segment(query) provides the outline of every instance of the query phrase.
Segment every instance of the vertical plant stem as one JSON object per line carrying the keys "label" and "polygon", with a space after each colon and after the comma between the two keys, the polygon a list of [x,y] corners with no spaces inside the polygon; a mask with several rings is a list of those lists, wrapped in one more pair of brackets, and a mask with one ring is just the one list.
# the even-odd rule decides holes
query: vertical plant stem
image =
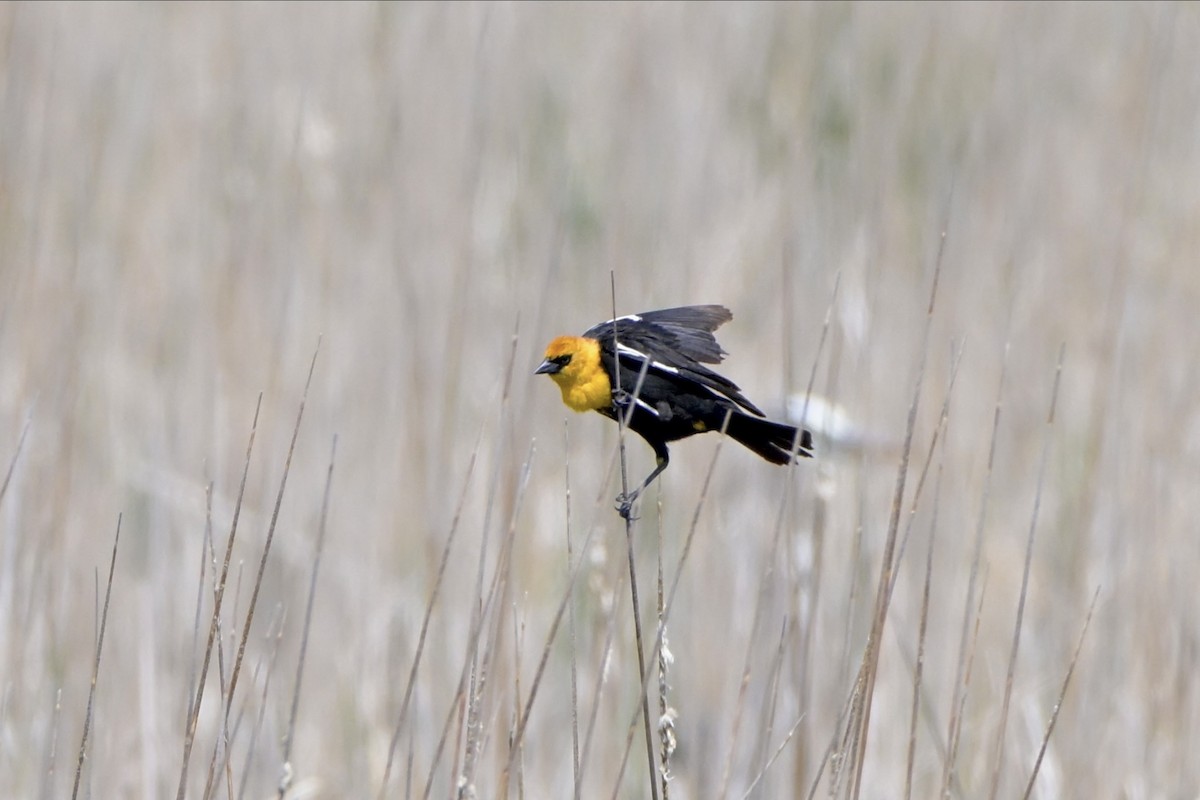
{"label": "vertical plant stem", "polygon": [[[320,513],[320,518],[311,574],[303,628],[297,665],[295,682],[287,730],[285,735],[282,756],[285,772],[289,777],[293,774],[290,761],[299,706],[305,661],[310,634],[316,588],[327,528],[327,518],[337,447],[337,436],[334,435]],[[281,780],[278,787],[277,799],[282,800],[288,788],[288,782]]]}
{"label": "vertical plant stem", "polygon": [[94,704],[112,588],[121,527],[122,516],[119,514],[114,538],[104,602],[101,614],[86,711],[72,793],[72,800],[76,800],[78,796],[93,715]]}
{"label": "vertical plant stem", "polygon": [[[641,676],[647,675],[636,573],[632,514],[624,514],[630,584],[639,672]],[[656,765],[649,711],[649,703],[645,681],[640,690],[651,796],[652,800],[658,800],[658,787],[656,777]],[[629,404],[630,413],[616,413],[619,425],[618,434],[622,497],[628,496],[628,475],[624,436],[629,416],[636,405],[632,400]],[[612,291],[614,352],[619,352],[617,319],[615,297],[615,272],[610,271],[610,282]],[[619,397],[622,393],[619,360],[614,360],[615,394]],[[633,394],[635,398],[640,387],[641,376]],[[643,376],[649,364],[647,360],[642,367]]]}
{"label": "vertical plant stem", "polygon": [[1045,425],[1045,434],[1039,467],[1034,503],[1027,540],[1024,565],[1011,647],[996,741],[992,780],[989,799],[996,800],[1001,779],[1006,736],[1006,728],[1022,631],[1033,552],[1046,470],[1051,443],[1065,350],[1064,343],[1060,347],[1048,414]]}

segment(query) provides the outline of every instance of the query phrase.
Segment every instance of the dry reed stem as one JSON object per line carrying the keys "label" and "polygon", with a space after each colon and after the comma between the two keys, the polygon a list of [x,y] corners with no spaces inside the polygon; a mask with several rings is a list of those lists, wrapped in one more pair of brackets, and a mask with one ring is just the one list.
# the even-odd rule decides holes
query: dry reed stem
{"label": "dry reed stem", "polygon": [[961,733],[961,713],[966,700],[967,682],[965,676],[968,642],[971,632],[972,612],[974,608],[977,629],[983,601],[976,610],[974,596],[981,563],[984,534],[990,497],[997,444],[1003,405],[1003,395],[1008,369],[1010,346],[1007,340],[1004,347],[993,415],[993,421],[974,540],[973,550],[966,594],[964,598],[962,623],[952,690],[950,715],[948,720],[947,745],[948,752],[943,768],[942,787],[939,796],[947,797],[952,784],[958,786],[954,770]]}
{"label": "dry reed stem", "polygon": [[[646,666],[634,552],[632,506],[622,515],[624,519],[636,646],[638,658],[639,675],[646,675]],[[618,445],[621,481],[621,502],[628,502],[628,474],[625,443],[625,430],[632,415],[645,376],[649,367],[649,360],[644,360],[626,412],[617,414],[618,428]],[[656,766],[647,692],[647,684],[643,683],[641,697],[649,780],[652,800],[658,800],[658,787],[656,777]],[[619,348],[615,285],[615,271],[610,270],[610,283],[612,303],[613,337],[614,353]],[[614,369],[615,384],[614,397],[623,396],[619,364]]]}
{"label": "dry reed stem", "polygon": [[[293,773],[290,761],[299,706],[305,660],[310,634],[317,580],[326,537],[328,512],[337,446],[337,435],[333,439],[320,513],[317,540],[316,542],[296,672],[294,689],[287,728],[282,749],[282,760],[285,774],[289,779]],[[277,796],[279,800],[283,800],[289,781],[280,780]]]}
{"label": "dry reed stem", "polygon": [[[686,563],[688,559],[698,526],[700,516],[705,504],[717,462],[725,441],[725,435],[730,415],[727,413],[720,430],[721,435],[709,464],[693,514],[680,556],[678,560],[667,599],[651,651],[651,660],[656,659],[663,642],[665,630]],[[627,734],[623,754],[614,784],[612,798],[617,799],[627,762],[637,721],[638,710],[635,709],[627,729]],[[640,695],[644,700],[653,670],[644,670],[641,676]]]}
{"label": "dry reed stem", "polygon": [[[510,748],[511,753],[515,751],[523,741],[534,702],[547,666],[551,648],[564,615],[570,605],[576,583],[583,564],[583,559],[579,558],[573,565],[568,576],[567,584],[562,593],[548,632],[534,676],[530,686],[530,693],[525,702],[524,709],[519,716]],[[587,552],[597,527],[593,526],[589,531],[581,547],[581,552]],[[511,769],[514,763],[510,760],[508,767]]]}
{"label": "dry reed stem", "polygon": [[896,485],[882,561],[872,626],[863,660],[865,683],[861,711],[851,723],[858,729],[858,738],[854,762],[854,776],[850,788],[850,797],[857,799],[860,793],[862,771],[869,730],[875,680],[877,673],[880,644],[890,602],[891,584],[900,514],[907,479],[908,467],[928,352],[929,340],[946,243],[946,235],[943,230],[939,244],[928,305],[912,401],[910,405],[900,463],[897,469]]}
{"label": "dry reed stem", "polygon": [[[576,788],[579,784],[580,762],[580,746],[578,721],[577,631],[574,592],[572,587],[568,607],[570,694],[572,737],[572,754],[573,784]],[[571,499],[570,460],[568,455],[565,462],[564,488],[565,510],[565,537],[568,575],[570,575],[574,559],[571,536]],[[570,453],[569,426],[564,419],[564,452]]]}
{"label": "dry reed stem", "polygon": [[612,606],[609,612],[606,627],[605,639],[596,671],[596,676],[592,693],[591,708],[583,742],[579,773],[576,779],[574,794],[574,800],[580,800],[582,792],[582,780],[585,773],[596,724],[599,716],[601,692],[606,681],[616,627],[616,621],[621,601],[624,577],[623,571],[618,571],[614,582]]}
{"label": "dry reed stem", "polygon": [[1065,350],[1065,343],[1060,346],[1048,413],[1044,427],[1045,431],[1034,500],[1025,552],[1025,557],[1011,648],[1007,670],[996,744],[992,780],[989,798],[995,800],[999,790],[1005,745],[1005,735],[1018,655],[1038,520],[1042,497],[1046,469],[1053,437],[1053,431]]}
{"label": "dry reed stem", "polygon": [[11,459],[2,484],[0,484],[0,501],[2,501],[6,494],[15,470],[16,465],[22,452],[31,423],[32,419],[32,415],[27,417],[18,440],[17,446]]}
{"label": "dry reed stem", "polygon": [[272,514],[246,614],[246,619],[242,629],[239,646],[230,679],[229,696],[226,704],[225,717],[228,718],[236,691],[239,676],[267,563],[274,537],[290,471],[297,440],[307,401],[307,397],[320,348],[320,338],[314,351],[288,449]]}
{"label": "dry reed stem", "polygon": [[[57,754],[58,728],[61,712],[62,689],[60,688],[55,691],[55,699],[51,717],[51,733],[47,747],[47,751],[43,760],[43,774],[44,778],[38,795],[41,800],[55,796],[54,791],[54,786],[56,774],[55,765]],[[0,713],[0,718],[4,718],[4,714]]]}
{"label": "dry reed stem", "polygon": [[212,538],[212,500],[213,484],[210,480],[205,487],[205,522],[200,551],[200,563],[195,612],[193,623],[191,650],[189,658],[189,672],[185,691],[186,695],[185,702],[186,711],[184,732],[190,729],[194,710],[193,704],[194,700],[193,687],[196,683],[200,623],[205,591],[205,579],[207,572],[207,565],[212,558],[209,554],[213,551]]}
{"label": "dry reed stem", "polygon": [[[504,460],[498,454],[489,484],[475,584],[475,602],[471,607],[471,623],[469,629],[477,632],[469,654],[466,676],[466,752],[463,772],[466,779],[471,777],[465,773],[473,772],[477,739],[476,730],[481,723],[478,702],[483,690],[477,683],[486,677],[486,665],[481,669],[479,662],[478,640],[483,624],[481,602],[483,593],[492,523]],[[514,322],[514,330],[510,340],[509,356],[505,368],[499,404],[501,429],[499,453],[506,452],[509,444],[507,427],[502,424],[508,417],[520,322],[519,315]],[[526,459],[524,482],[527,478],[533,446],[531,441],[530,457]],[[503,554],[497,564],[496,580],[500,575],[500,567],[504,561]],[[490,642],[497,634],[494,630],[488,637]],[[520,495],[516,501],[519,507]],[[427,792],[431,786],[427,782]]]}
{"label": "dry reed stem", "polygon": [[176,800],[184,800],[191,752],[193,745],[215,638],[218,632],[221,609],[242,506],[259,415],[261,408],[262,392],[258,397],[245,457],[243,472],[234,511],[220,575],[214,577],[216,584],[213,612],[201,668],[198,673],[195,701],[191,704],[192,712],[184,738],[184,749]]}
{"label": "dry reed stem", "polygon": [[115,532],[103,607],[99,622],[99,631],[97,640],[82,734],[72,793],[72,800],[77,800],[87,749],[87,745],[92,723],[94,704],[110,602],[115,571],[115,567],[121,528],[122,517],[119,513]]}
{"label": "dry reed stem", "polygon": [[[949,419],[951,402],[953,398],[953,392],[963,353],[963,347],[961,343],[953,352],[951,362],[951,373],[939,415],[916,486],[909,504],[909,509],[904,532],[897,553],[889,593],[889,602],[899,576],[899,568],[903,561],[912,532],[918,507],[938,443],[944,439]],[[941,468],[939,464],[939,477]]]}
{"label": "dry reed stem", "polygon": [[[239,786],[238,796],[239,800],[245,796],[256,753],[257,743],[265,717],[269,692],[283,636],[283,627],[285,615],[282,605],[277,604],[272,622],[268,625],[267,640],[272,644],[260,695],[259,706],[254,725],[251,731]],[[280,784],[291,782],[291,774],[286,757],[282,759],[283,774],[280,779]],[[251,684],[256,683],[262,663],[260,658],[251,677]],[[276,631],[272,637],[271,630]]]}
{"label": "dry reed stem", "polygon": [[905,800],[911,800],[917,736],[917,727],[922,689],[922,681],[925,653],[926,636],[928,625],[933,558],[936,542],[937,524],[944,464],[944,446],[935,483],[927,549],[924,581],[918,633],[917,653],[913,679],[913,691],[905,783]]}
{"label": "dry reed stem", "polygon": [[[829,742],[818,765],[817,772],[810,784],[806,799],[812,800],[815,796],[825,769],[835,758],[834,754],[840,737],[843,743],[841,750],[845,751],[845,743],[848,739],[850,727],[846,725],[843,735],[839,737],[839,732],[843,731],[843,727],[846,723],[857,696],[858,683],[857,679],[848,693],[837,718]],[[837,791],[831,786],[830,797],[834,796]],[[831,769],[831,773],[838,770],[836,763]]]}
{"label": "dry reed stem", "polygon": [[[319,336],[314,350],[292,433],[273,509],[246,612],[246,617],[242,628],[226,694],[222,722],[226,735],[224,746],[226,760],[229,744],[227,737],[229,720],[233,704],[260,591],[276,530],[301,424],[321,343]],[[212,779],[217,761],[219,748],[215,748],[210,762],[209,777],[203,797],[208,800],[212,792]]]}
{"label": "dry reed stem", "polygon": [[[222,754],[230,739],[229,732],[228,719],[223,717],[220,721],[220,731],[213,745],[213,752],[206,778],[205,788],[203,798],[207,800],[212,794],[217,766],[217,758]],[[216,640],[217,660],[217,672],[220,706],[224,706],[228,698],[228,679],[226,668],[224,646],[224,634],[221,626],[222,622],[218,619],[218,624]],[[236,618],[236,601],[240,593],[241,566],[239,563],[239,572],[238,579],[235,585],[235,610],[231,616]],[[230,640],[231,646],[236,639],[236,632],[230,630]]]}
{"label": "dry reed stem", "polygon": [[658,659],[658,688],[659,710],[658,727],[660,750],[660,766],[659,770],[663,800],[669,800],[669,782],[671,778],[670,761],[677,745],[674,722],[676,712],[667,702],[668,686],[667,675],[672,659],[666,644],[664,610],[664,567],[662,517],[663,513],[662,500],[662,483],[658,485],[657,498],[656,538],[657,544],[656,615],[658,623],[663,629],[663,646],[659,648]]}
{"label": "dry reed stem", "polygon": [[745,792],[741,795],[742,800],[747,800],[752,794],[754,790],[763,779],[769,769],[778,758],[791,740],[807,715],[807,711],[801,714],[775,750],[755,777]]}
{"label": "dry reed stem", "polygon": [[[774,736],[776,717],[778,712],[779,696],[788,636],[793,627],[791,618],[785,615],[780,627],[780,632],[775,653],[768,674],[767,683],[769,688],[764,699],[766,719],[766,723],[762,728],[753,749],[752,763],[765,763],[769,757],[768,748]],[[760,767],[760,772],[765,771],[765,767]]]}
{"label": "dry reed stem", "polygon": [[426,643],[431,617],[446,575],[451,549],[456,538],[483,434],[482,428],[472,449],[464,477],[462,487],[446,540],[443,546],[437,573],[426,605],[414,655],[400,708],[389,745],[384,773],[380,785],[380,800],[385,798],[395,754],[408,712]]}
{"label": "dry reed stem", "polygon": [[[520,715],[521,685],[520,681],[521,671],[521,659],[524,634],[524,623],[518,619],[518,612],[514,602],[512,617],[513,651],[513,697],[512,720],[510,724],[510,737],[514,731]],[[524,798],[524,745],[520,744],[510,744],[510,750],[515,756],[517,790],[518,798]]]}
{"label": "dry reed stem", "polygon": [[[718,796],[723,798],[728,796],[733,764],[751,673],[756,637],[784,530],[784,522],[792,493],[793,481],[787,480],[781,496],[776,516],[771,546],[765,556],[744,658],[742,674],[734,707],[734,714]],[[840,267],[835,273],[833,285],[805,392],[805,399],[798,426],[803,429],[820,362],[840,288],[841,272]],[[795,470],[801,438],[799,434],[793,440],[791,458],[788,465],[789,474]]]}
{"label": "dry reed stem", "polygon": [[[773,761],[769,753],[769,748],[774,737],[776,716],[778,711],[779,695],[788,635],[791,630],[791,620],[786,613],[780,627],[780,632],[767,674],[766,681],[767,689],[764,693],[763,704],[759,714],[765,718],[765,723],[759,726],[757,735],[750,754],[750,765],[761,764],[752,783],[756,785],[764,775],[767,763]],[[807,715],[802,713],[800,719]]]}
{"label": "dry reed stem", "polygon": [[[469,635],[463,666],[453,700],[448,710],[429,770],[422,797],[428,798],[432,790],[432,785],[455,715],[455,710],[464,701],[468,702],[468,681],[475,681],[476,659],[483,626],[501,589],[509,565],[513,540],[515,535],[515,519],[520,510],[528,480],[533,448],[532,443],[523,469],[514,500],[513,523],[501,545],[501,549],[486,596],[481,591],[476,596],[477,613],[473,614],[474,622]],[[466,726],[471,726],[468,709]],[[498,480],[498,472],[493,477],[493,481]]]}
{"label": "dry reed stem", "polygon": [[1028,800],[1045,754],[1050,737],[1053,732],[1082,648],[1093,614],[1100,590],[1098,585],[1094,593],[1062,685],[1055,704],[1026,788],[1022,800]]}
{"label": "dry reed stem", "polygon": [[[497,612],[490,617],[490,628],[478,667],[476,690],[478,694],[473,700],[477,722],[465,730],[467,747],[460,779],[459,797],[470,797],[474,791],[474,777],[480,755],[485,749],[493,727],[484,726],[482,710],[487,692],[497,693],[497,684],[488,682],[494,664],[500,657],[504,634],[505,612],[516,604],[512,594],[512,554],[516,538],[517,524],[522,508],[535,454],[535,441],[531,440],[519,481],[507,530],[502,544],[501,559],[497,566],[496,596],[502,598],[491,605]],[[492,704],[491,720],[494,724],[503,709],[503,698],[496,698]],[[468,697],[469,705],[473,699]]]}

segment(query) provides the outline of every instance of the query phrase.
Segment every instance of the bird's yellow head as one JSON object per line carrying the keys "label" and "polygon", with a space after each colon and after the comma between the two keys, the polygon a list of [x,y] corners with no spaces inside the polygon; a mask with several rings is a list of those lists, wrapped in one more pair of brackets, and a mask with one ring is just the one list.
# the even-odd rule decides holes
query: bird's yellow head
{"label": "bird's yellow head", "polygon": [[611,381],[601,362],[599,341],[587,338],[572,336],[560,336],[551,341],[545,352],[545,358],[534,374],[547,374],[560,388],[564,404],[576,411],[598,410],[612,405]]}

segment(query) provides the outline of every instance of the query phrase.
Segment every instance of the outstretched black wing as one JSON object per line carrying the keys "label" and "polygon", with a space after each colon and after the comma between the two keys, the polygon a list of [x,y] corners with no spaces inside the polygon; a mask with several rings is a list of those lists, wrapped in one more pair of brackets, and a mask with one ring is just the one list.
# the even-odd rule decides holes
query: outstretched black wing
{"label": "outstretched black wing", "polygon": [[583,337],[598,340],[609,367],[614,354],[622,371],[622,385],[631,392],[637,376],[648,361],[648,372],[673,382],[697,384],[721,398],[727,399],[756,415],[763,416],[762,412],[742,395],[737,385],[703,365],[720,363],[725,354],[713,336],[713,331],[732,318],[731,311],[720,305],[699,305],[658,310],[625,316],[596,325],[584,332]]}

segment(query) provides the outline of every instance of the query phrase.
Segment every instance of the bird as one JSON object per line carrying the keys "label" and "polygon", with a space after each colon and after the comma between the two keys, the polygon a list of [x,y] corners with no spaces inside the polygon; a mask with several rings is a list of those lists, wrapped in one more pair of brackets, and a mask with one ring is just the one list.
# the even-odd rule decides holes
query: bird
{"label": "bird", "polygon": [[617,510],[625,520],[631,519],[633,505],[639,495],[667,468],[670,460],[668,443],[705,432],[720,430],[766,460],[779,466],[791,463],[794,457],[813,457],[812,433],[802,428],[766,419],[762,411],[743,395],[737,384],[704,365],[720,363],[726,354],[712,333],[733,317],[723,305],[711,304],[668,308],[624,316],[592,326],[579,336],[558,336],[550,342],[534,374],[546,374],[559,386],[564,404],[576,412],[595,411],[625,425],[649,443],[656,457],[656,468],[631,492],[617,496]]}

